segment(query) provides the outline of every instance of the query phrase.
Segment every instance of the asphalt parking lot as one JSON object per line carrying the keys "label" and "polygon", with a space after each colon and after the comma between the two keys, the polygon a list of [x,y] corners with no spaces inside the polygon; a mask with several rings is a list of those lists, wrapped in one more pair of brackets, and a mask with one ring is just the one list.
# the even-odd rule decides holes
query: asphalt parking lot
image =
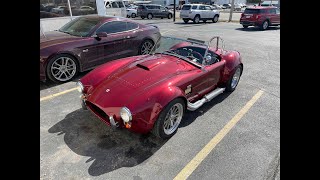
{"label": "asphalt parking lot", "polygon": [[[241,52],[244,67],[244,71],[237,89],[232,93],[225,93],[220,95],[194,112],[187,112],[176,134],[170,139],[165,141],[158,139],[151,134],[143,135],[135,134],[125,130],[115,130],[107,126],[88,111],[82,110],[79,100],[79,93],[75,90],[76,80],[64,84],[44,83],[40,82],[40,179],[132,179],[136,180],[147,179],[180,179],[181,173],[186,172],[190,174],[189,179],[269,179],[280,179],[280,27],[273,27],[265,31],[260,31],[254,27],[244,30],[240,24],[223,22],[215,23],[185,24],[180,20],[175,23],[170,20],[162,20],[136,20],[143,23],[154,23],[159,27],[162,35],[184,38],[191,38],[207,40],[213,36],[221,36],[225,43],[225,49],[232,49]],[[198,156],[198,152],[207,152],[205,156]],[[227,123],[237,121],[232,127]],[[87,73],[80,73],[79,78]],[[212,147],[205,146],[209,143]],[[195,163],[188,164],[191,161]]]}

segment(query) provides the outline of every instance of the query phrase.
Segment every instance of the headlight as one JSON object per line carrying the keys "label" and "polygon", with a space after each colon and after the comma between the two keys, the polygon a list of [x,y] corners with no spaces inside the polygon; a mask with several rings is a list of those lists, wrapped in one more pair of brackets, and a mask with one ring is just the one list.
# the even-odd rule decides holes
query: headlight
{"label": "headlight", "polygon": [[132,115],[130,111],[127,107],[122,107],[120,111],[120,115],[121,117],[124,122],[128,122],[132,120]]}
{"label": "headlight", "polygon": [[82,93],[84,89],[84,88],[81,82],[79,81],[77,82],[78,90],[81,94]]}

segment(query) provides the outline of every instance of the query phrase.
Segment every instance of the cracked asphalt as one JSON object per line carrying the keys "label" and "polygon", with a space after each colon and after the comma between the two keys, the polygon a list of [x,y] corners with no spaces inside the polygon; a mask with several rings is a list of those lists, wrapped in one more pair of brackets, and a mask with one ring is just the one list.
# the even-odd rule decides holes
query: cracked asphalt
{"label": "cracked asphalt", "polygon": [[[185,24],[180,21],[174,23],[170,20],[152,19],[154,20],[136,20],[142,23],[152,23],[157,25],[163,35],[184,38],[191,38],[207,40],[213,36],[221,36],[224,40],[226,49],[236,50],[241,53],[244,65],[244,71],[237,89],[232,93],[223,93],[194,112],[187,112],[176,134],[170,139],[165,141],[158,139],[151,134],[143,135],[135,134],[125,130],[115,130],[107,126],[88,111],[82,110],[79,101],[79,93],[74,91],[40,102],[40,179],[132,179],[136,180],[147,179],[173,179],[188,163],[239,111],[259,90],[265,91],[261,97],[191,174],[188,179],[202,179],[206,180],[233,179],[263,180],[280,179],[280,27],[274,27],[264,31],[260,31],[256,28],[242,29],[240,24],[223,22],[215,23]],[[40,82],[40,97],[44,97],[76,87],[75,80],[64,84],[44,83]],[[78,78],[83,77],[87,72],[79,74]]]}

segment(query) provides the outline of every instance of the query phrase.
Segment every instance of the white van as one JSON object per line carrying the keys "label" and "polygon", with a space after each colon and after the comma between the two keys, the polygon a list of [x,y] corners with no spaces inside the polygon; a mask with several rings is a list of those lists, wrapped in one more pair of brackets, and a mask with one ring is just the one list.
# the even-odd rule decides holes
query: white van
{"label": "white van", "polygon": [[106,15],[115,16],[127,17],[127,14],[125,5],[123,1],[121,0],[104,0],[104,5],[106,9]]}

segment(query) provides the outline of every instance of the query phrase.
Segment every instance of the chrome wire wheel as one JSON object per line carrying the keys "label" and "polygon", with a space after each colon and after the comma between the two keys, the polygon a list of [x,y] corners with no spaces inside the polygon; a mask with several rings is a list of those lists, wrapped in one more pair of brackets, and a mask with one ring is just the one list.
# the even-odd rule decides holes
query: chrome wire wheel
{"label": "chrome wire wheel", "polygon": [[168,112],[165,118],[163,126],[164,132],[166,135],[170,135],[175,132],[179,125],[181,121],[183,114],[183,105],[179,103],[177,103],[173,105]]}
{"label": "chrome wire wheel", "polygon": [[50,72],[53,77],[57,80],[62,82],[67,81],[71,79],[75,76],[77,69],[77,68],[76,64],[74,60],[68,57],[60,57],[56,59],[55,59],[52,64],[50,68]]}
{"label": "chrome wire wheel", "polygon": [[149,54],[151,52],[153,45],[153,43],[149,40],[148,40],[144,42],[141,47],[140,52],[141,55]]}
{"label": "chrome wire wheel", "polygon": [[233,89],[236,87],[239,81],[241,73],[241,69],[239,68],[238,67],[235,73],[232,78],[231,87]]}

